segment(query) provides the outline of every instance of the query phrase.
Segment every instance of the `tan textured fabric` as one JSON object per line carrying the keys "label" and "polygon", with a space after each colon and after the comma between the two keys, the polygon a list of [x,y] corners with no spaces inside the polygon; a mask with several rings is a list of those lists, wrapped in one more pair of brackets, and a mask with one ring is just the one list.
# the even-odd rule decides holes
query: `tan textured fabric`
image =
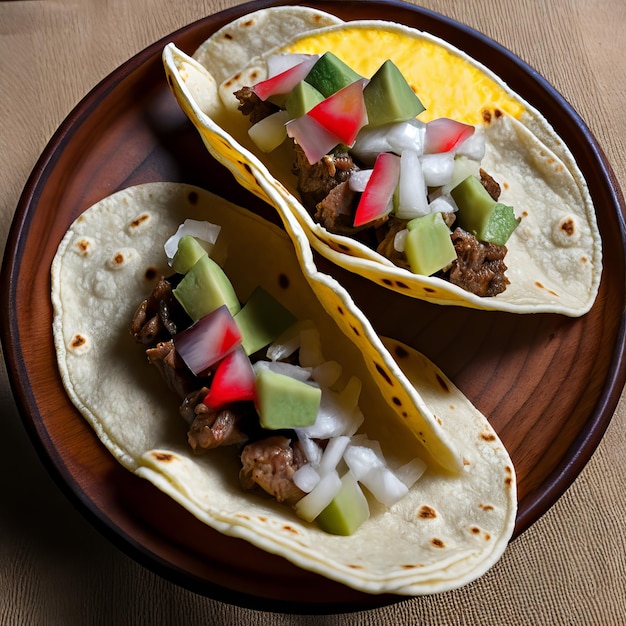
{"label": "tan textured fabric", "polygon": [[[502,560],[483,579],[454,593],[403,601],[394,606],[362,613],[318,618],[259,612],[233,607],[194,594],[165,581],[123,555],[73,509],[45,472],[19,421],[3,365],[0,381],[0,438],[4,442],[0,465],[0,625],[11,624],[155,623],[276,625],[345,624],[615,625],[626,623],[626,485],[626,405],[623,400],[597,452],[567,493],[541,520],[512,544]],[[162,36],[206,14],[237,4],[233,1],[112,0],[108,1],[0,2],[0,111],[0,245],[4,247],[14,209],[31,168],[59,123],[90,88],[131,55]],[[525,59],[544,76],[574,105],[598,138],[622,186],[626,186],[626,120],[622,97],[626,86],[626,62],[622,53],[626,6],[621,0],[564,0],[552,3],[467,0],[428,0],[420,4],[481,30]]]}

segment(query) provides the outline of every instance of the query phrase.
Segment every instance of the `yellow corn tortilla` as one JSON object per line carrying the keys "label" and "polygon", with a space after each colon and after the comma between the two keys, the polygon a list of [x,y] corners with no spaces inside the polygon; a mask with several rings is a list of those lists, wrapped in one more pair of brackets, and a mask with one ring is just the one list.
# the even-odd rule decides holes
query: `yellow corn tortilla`
{"label": "yellow corn tortilla", "polygon": [[[580,317],[592,307],[598,290],[602,268],[602,250],[595,212],[584,177],[569,150],[544,117],[491,71],[451,45],[427,33],[396,24],[379,21],[357,21],[331,25],[315,30],[295,30],[279,45],[271,35],[285,8],[277,7],[246,15],[253,28],[258,19],[260,25],[246,64],[226,78],[213,72],[220,59],[228,56],[228,45],[223,45],[208,64],[202,50],[223,37],[220,30],[192,57],[168,43],[163,52],[163,61],[170,86],[182,109],[194,124],[211,154],[231,171],[242,185],[269,201],[254,182],[255,176],[272,181],[279,197],[272,203],[284,220],[286,213],[294,214],[307,234],[310,246],[336,264],[402,294],[440,304],[523,313],[551,312]],[[429,109],[418,118],[425,120],[447,116],[485,127],[487,150],[482,165],[502,186],[501,201],[513,206],[521,222],[507,244],[507,278],[511,281],[504,292],[493,297],[479,297],[440,278],[417,275],[397,266],[377,252],[351,238],[330,233],[312,219],[299,200],[292,168],[293,151],[288,141],[268,155],[258,150],[247,134],[250,123],[236,108],[238,103],[232,93],[244,85],[250,86],[266,77],[266,57],[279,51],[317,53],[330,50],[368,78],[383,61],[392,57]],[[483,111],[492,113],[489,124],[483,122]],[[265,50],[261,44],[263,35],[269,37]],[[228,33],[237,42],[237,29]]]}
{"label": "yellow corn tortilla", "polygon": [[[365,592],[411,595],[440,592],[463,585],[484,573],[503,553],[512,534],[517,513],[515,474],[510,457],[488,421],[439,370],[420,354],[390,339],[380,340],[341,285],[328,275],[318,272],[300,224],[291,216],[289,234],[255,215],[201,189],[181,184],[153,183],[122,190],[90,207],[70,226],[57,251],[51,270],[54,339],[61,376],[69,397],[110,452],[128,470],[150,481],[205,523],[223,533],[246,540],[301,567]],[[341,363],[345,377],[357,376],[363,385],[359,404],[366,418],[362,430],[381,443],[385,455],[405,462],[419,455],[427,464],[427,471],[402,501],[387,510],[372,503],[371,516],[352,537],[332,536],[298,518],[292,509],[258,493],[244,492],[238,484],[238,459],[234,449],[218,449],[197,457],[187,443],[187,426],[178,414],[179,398],[167,390],[130,335],[129,326],[138,303],[149,294],[160,274],[170,274],[162,244],[186,218],[206,220],[222,226],[215,253],[242,301],[260,284],[300,318],[313,320],[321,334],[324,357]],[[271,197],[275,185],[260,179],[259,186]]]}

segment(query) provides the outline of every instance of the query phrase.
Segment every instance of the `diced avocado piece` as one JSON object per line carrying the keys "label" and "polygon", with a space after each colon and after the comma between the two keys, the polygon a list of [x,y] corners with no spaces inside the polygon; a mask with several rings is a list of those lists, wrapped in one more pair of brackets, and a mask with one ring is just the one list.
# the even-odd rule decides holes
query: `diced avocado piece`
{"label": "diced avocado piece", "polygon": [[336,92],[361,78],[362,77],[358,74],[331,52],[326,52],[319,58],[304,80],[311,85],[326,98]]}
{"label": "diced avocado piece", "polygon": [[319,409],[321,398],[321,389],[286,375],[278,373],[269,369],[262,369],[257,373],[256,384],[256,406],[259,416],[260,423],[263,428],[273,430],[311,426],[315,423]]}
{"label": "diced avocado piece", "polygon": [[353,534],[369,517],[369,504],[358,483],[349,471],[341,478],[341,489],[331,502],[316,519],[320,528],[326,532],[333,534],[345,536]]}
{"label": "diced avocado piece", "polygon": [[205,255],[208,253],[197,240],[192,236],[186,235],[179,240],[177,250],[172,261],[172,269],[179,274],[185,274],[194,266],[201,256]]}
{"label": "diced avocado piece", "polygon": [[230,281],[220,266],[207,255],[202,255],[172,292],[191,318],[195,321],[225,304],[234,317],[241,308],[238,298]]}
{"label": "diced avocado piece", "polygon": [[246,303],[234,317],[242,335],[242,344],[246,354],[251,355],[272,342],[283,332],[297,321],[295,316],[262,287],[258,286],[253,292]]}
{"label": "diced avocado piece", "polygon": [[391,60],[387,60],[380,67],[366,86],[363,93],[368,117],[368,126],[373,127],[398,122],[411,120],[421,113],[425,108],[400,71]]}
{"label": "diced avocado piece", "polygon": [[451,237],[451,233],[440,212],[437,212],[414,218],[406,224],[408,231],[405,241],[405,253],[412,272],[417,274],[429,276],[451,263],[457,256]]}
{"label": "diced avocado piece", "polygon": [[285,107],[289,115],[290,120],[300,117],[309,111],[317,104],[324,100],[324,96],[310,84],[304,80],[299,82],[288,96],[285,103]]}
{"label": "diced avocado piece", "polygon": [[480,241],[504,245],[520,221],[515,217],[512,207],[496,202],[490,195],[477,177],[472,175],[466,178],[455,187],[450,192],[458,208],[457,218],[459,226],[476,237]]}

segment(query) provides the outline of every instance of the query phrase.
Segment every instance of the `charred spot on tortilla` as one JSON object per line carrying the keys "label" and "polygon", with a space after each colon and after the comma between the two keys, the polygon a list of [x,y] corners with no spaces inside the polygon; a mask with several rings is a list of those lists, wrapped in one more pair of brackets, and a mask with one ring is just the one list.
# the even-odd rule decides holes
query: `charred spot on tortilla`
{"label": "charred spot on tortilla", "polygon": [[395,354],[398,359],[404,359],[408,357],[409,355],[408,351],[402,346],[398,344],[397,343],[394,349]]}
{"label": "charred spot on tortilla", "polygon": [[150,213],[144,212],[137,217],[131,221],[130,226],[131,231],[138,228],[149,221],[151,217]]}
{"label": "charred spot on tortilla", "polygon": [[445,392],[449,394],[450,390],[445,380],[438,374],[436,374],[436,379],[439,385],[442,389]]}
{"label": "charred spot on tortilla", "polygon": [[87,338],[83,335],[76,333],[69,342],[69,346],[72,351],[79,353],[86,350],[88,346]]}
{"label": "charred spot on tortilla", "polygon": [[437,513],[435,509],[427,505],[423,505],[418,511],[417,516],[421,519],[433,519],[437,517]]}
{"label": "charred spot on tortilla", "polygon": [[152,456],[154,457],[156,461],[163,463],[168,463],[174,461],[176,457],[173,454],[161,452],[152,452]]}
{"label": "charred spot on tortilla", "polygon": [[157,277],[159,273],[157,268],[153,266],[149,266],[145,271],[144,274],[144,278],[148,281],[152,281]]}
{"label": "charred spot on tortilla", "polygon": [[386,278],[382,278],[381,280],[382,284],[386,285],[387,286],[391,286],[393,285],[393,281],[390,279]]}
{"label": "charred spot on tortilla", "polygon": [[423,287],[424,292],[431,293],[436,293],[436,290],[430,287]]}
{"label": "charred spot on tortilla", "polygon": [[194,206],[198,203],[199,197],[197,192],[195,191],[190,191],[187,197],[190,205]]}
{"label": "charred spot on tortilla", "polygon": [[381,365],[375,362],[375,366],[377,371],[390,386],[394,386],[394,383],[388,372]]}
{"label": "charred spot on tortilla", "polygon": [[396,286],[401,289],[409,290],[410,288],[410,286],[405,283],[401,281],[396,281]]}
{"label": "charred spot on tortilla", "polygon": [[355,335],[359,336],[360,334],[360,332],[358,328],[353,325],[351,325],[351,328]]}
{"label": "charred spot on tortilla", "polygon": [[393,398],[392,396],[392,402],[397,406],[402,406],[402,402],[398,397],[394,396]]}
{"label": "charred spot on tortilla", "polygon": [[494,507],[492,505],[488,504],[482,504],[482,503],[478,505],[480,509],[484,510],[485,511],[490,511],[494,510]]}
{"label": "charred spot on tortilla", "polygon": [[492,432],[483,432],[479,435],[481,439],[487,442],[491,442],[496,440],[496,435]]}
{"label": "charred spot on tortilla", "polygon": [[282,273],[279,276],[278,281],[279,287],[282,289],[287,289],[290,285],[290,280],[289,278],[286,274]]}
{"label": "charred spot on tortilla", "polygon": [[438,538],[433,538],[431,541],[431,543],[434,547],[439,548],[444,548],[446,547],[444,541]]}
{"label": "charred spot on tortilla", "polygon": [[345,312],[342,306],[338,306],[337,309],[338,313],[343,316],[344,314],[345,316]]}

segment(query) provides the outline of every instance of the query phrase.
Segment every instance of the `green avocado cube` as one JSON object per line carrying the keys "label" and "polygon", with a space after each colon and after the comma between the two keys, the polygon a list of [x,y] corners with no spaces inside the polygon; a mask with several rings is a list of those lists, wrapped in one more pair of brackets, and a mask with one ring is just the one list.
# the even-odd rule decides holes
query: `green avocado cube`
{"label": "green avocado cube", "polygon": [[206,254],[201,256],[186,274],[178,285],[172,292],[191,318],[196,321],[225,304],[234,317],[241,308],[238,298],[230,281],[220,266]]}
{"label": "green avocado cube", "polygon": [[362,77],[358,74],[331,52],[326,52],[319,58],[310,71],[305,80],[326,98],[336,92],[361,78]]}
{"label": "green avocado cube", "polygon": [[348,472],[341,478],[341,488],[335,497],[316,519],[319,526],[324,531],[332,534],[346,536],[351,535],[368,519],[370,514],[368,502],[360,486],[352,474]]}
{"label": "green avocado cube", "polygon": [[247,355],[253,354],[273,341],[283,332],[297,321],[294,315],[275,298],[262,287],[258,286],[241,309],[234,317],[236,323],[242,335],[242,345]]}
{"label": "green avocado cube", "polygon": [[496,202],[490,195],[476,176],[470,175],[453,188],[450,192],[458,208],[457,218],[459,226],[476,237],[480,241],[502,245],[506,243],[519,223],[519,219],[515,217],[512,207]]}
{"label": "green avocado cube", "polygon": [[425,108],[398,68],[391,60],[386,60],[373,76],[364,89],[363,94],[368,117],[368,126],[373,127],[411,120],[421,113]]}
{"label": "green avocado cube", "polygon": [[408,231],[405,241],[405,253],[412,272],[417,274],[429,276],[450,264],[457,257],[450,231],[440,212],[437,212],[414,218],[406,224]]}
{"label": "green avocado cube", "polygon": [[180,238],[177,249],[172,261],[172,269],[179,274],[185,274],[193,267],[200,257],[208,253],[193,236],[187,235]]}
{"label": "green avocado cube", "polygon": [[285,107],[289,115],[289,119],[295,119],[302,116],[318,104],[324,100],[324,96],[316,89],[312,85],[305,81],[300,81],[292,91],[286,98]]}
{"label": "green avocado cube", "polygon": [[321,389],[286,375],[265,368],[259,370],[256,379],[256,406],[261,426],[266,429],[273,430],[306,427],[314,424],[319,410],[321,398]]}

